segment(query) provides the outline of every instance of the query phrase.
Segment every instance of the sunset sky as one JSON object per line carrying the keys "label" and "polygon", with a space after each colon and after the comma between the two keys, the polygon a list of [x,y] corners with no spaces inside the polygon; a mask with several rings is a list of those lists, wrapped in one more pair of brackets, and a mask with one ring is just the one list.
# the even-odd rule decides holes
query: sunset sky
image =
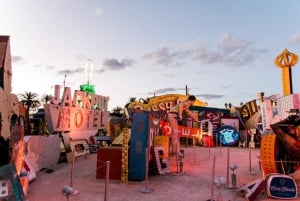
{"label": "sunset sky", "polygon": [[[96,94],[110,96],[109,108],[122,107],[127,103],[130,97],[143,98],[170,93],[185,94],[186,85],[189,92],[212,107],[224,107],[224,103],[240,104],[257,98],[258,92],[264,92],[266,96],[282,94],[281,71],[274,63],[274,59],[286,48],[293,53],[300,54],[300,0],[254,0],[250,1],[234,0],[116,0],[28,0],[24,1],[10,0],[2,0],[0,4],[0,35],[10,35],[13,76],[12,93],[34,92],[40,95],[54,94],[54,84],[69,86],[73,92],[86,82],[85,65],[90,58],[93,66],[92,82],[95,86]],[[300,62],[292,68],[294,93],[300,93]]]}

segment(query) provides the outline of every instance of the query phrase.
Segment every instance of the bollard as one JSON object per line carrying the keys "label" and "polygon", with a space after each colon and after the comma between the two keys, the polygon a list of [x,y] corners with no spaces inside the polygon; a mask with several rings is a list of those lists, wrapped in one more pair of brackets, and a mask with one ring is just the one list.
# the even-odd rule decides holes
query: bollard
{"label": "bollard", "polygon": [[69,201],[69,196],[73,194],[74,191],[73,188],[67,185],[65,185],[62,190],[62,193],[66,196],[67,200],[68,201]]}
{"label": "bollard", "polygon": [[235,165],[231,165],[230,168],[232,171],[231,178],[232,184],[231,188],[235,189],[237,185],[236,186],[237,180],[236,175],[234,171],[235,171],[236,168],[237,170],[237,166]]}
{"label": "bollard", "polygon": [[232,188],[234,188],[235,190],[236,186],[236,174],[232,173],[231,176],[232,184]]}
{"label": "bollard", "polygon": [[184,154],[184,150],[180,150],[177,154],[177,160],[179,163],[179,173],[182,173],[180,174],[184,173],[183,168],[183,162]]}
{"label": "bollard", "polygon": [[259,155],[257,156],[258,160],[259,171],[261,171],[261,160]]}

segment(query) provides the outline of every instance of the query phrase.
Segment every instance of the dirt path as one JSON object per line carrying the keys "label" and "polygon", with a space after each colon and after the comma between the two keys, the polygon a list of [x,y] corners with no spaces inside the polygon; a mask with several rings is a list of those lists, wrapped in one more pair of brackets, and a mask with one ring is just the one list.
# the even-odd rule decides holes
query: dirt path
{"label": "dirt path", "polygon": [[[227,160],[229,152],[229,165],[236,165],[235,175],[237,179],[236,186],[240,187],[261,177],[258,160],[260,149],[251,149],[251,153],[248,148],[216,148],[190,147],[185,149],[184,168],[184,174],[176,174],[177,170],[175,158],[170,159],[171,174],[162,175],[149,176],[148,185],[143,181],[128,181],[128,184],[122,184],[120,180],[110,180],[108,186],[107,201],[154,201],[158,200],[165,201],[206,201],[212,198],[217,201],[243,201],[247,199],[241,194],[236,192],[236,190],[224,187],[232,185],[231,176],[231,170],[227,171]],[[105,194],[105,179],[96,179],[96,166],[97,154],[90,154],[87,158],[83,157],[76,158],[73,179],[73,189],[78,190],[80,194],[69,196],[69,201],[103,201]],[[45,200],[50,201],[64,201],[68,200],[66,196],[62,195],[62,188],[66,185],[70,185],[71,171],[71,163],[60,163],[53,168],[55,172],[47,173],[41,170],[37,175],[37,179],[30,183],[28,197],[28,201],[41,201]],[[218,187],[212,185],[213,165],[215,160],[214,179],[225,178],[225,182],[225,186]],[[266,198],[265,194],[260,194],[256,200],[266,201],[275,199]],[[145,193],[139,192],[146,189],[153,192]],[[229,179],[227,183],[227,174]],[[251,160],[249,159],[251,154]]]}

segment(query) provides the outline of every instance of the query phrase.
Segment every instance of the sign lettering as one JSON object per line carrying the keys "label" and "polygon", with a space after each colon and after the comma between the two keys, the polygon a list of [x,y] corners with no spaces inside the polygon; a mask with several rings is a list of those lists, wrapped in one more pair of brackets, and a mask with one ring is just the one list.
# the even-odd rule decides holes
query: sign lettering
{"label": "sign lettering", "polygon": [[101,95],[89,94],[85,92],[76,90],[72,99],[71,93],[71,89],[69,87],[65,87],[61,100],[60,97],[60,87],[56,84],[54,95],[51,99],[50,104],[47,104],[44,106],[45,110],[45,116],[48,128],[52,132],[68,131],[81,130],[97,130],[101,128],[105,128],[106,126],[109,115],[109,111],[107,111],[107,105],[109,98]]}

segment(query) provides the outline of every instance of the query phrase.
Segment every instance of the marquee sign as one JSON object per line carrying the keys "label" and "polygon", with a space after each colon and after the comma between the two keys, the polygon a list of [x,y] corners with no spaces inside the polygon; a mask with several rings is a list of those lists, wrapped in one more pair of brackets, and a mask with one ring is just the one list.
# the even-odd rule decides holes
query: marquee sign
{"label": "marquee sign", "polygon": [[60,100],[60,86],[56,84],[55,88],[55,92],[53,97],[51,97],[50,104],[45,104],[45,116],[48,128],[51,132],[85,130],[95,130],[106,127],[107,122],[109,115],[109,111],[107,111],[107,105],[109,97],[98,95],[93,94],[91,95],[82,91],[76,90],[72,99],[71,94],[71,89],[65,86],[63,95]]}

